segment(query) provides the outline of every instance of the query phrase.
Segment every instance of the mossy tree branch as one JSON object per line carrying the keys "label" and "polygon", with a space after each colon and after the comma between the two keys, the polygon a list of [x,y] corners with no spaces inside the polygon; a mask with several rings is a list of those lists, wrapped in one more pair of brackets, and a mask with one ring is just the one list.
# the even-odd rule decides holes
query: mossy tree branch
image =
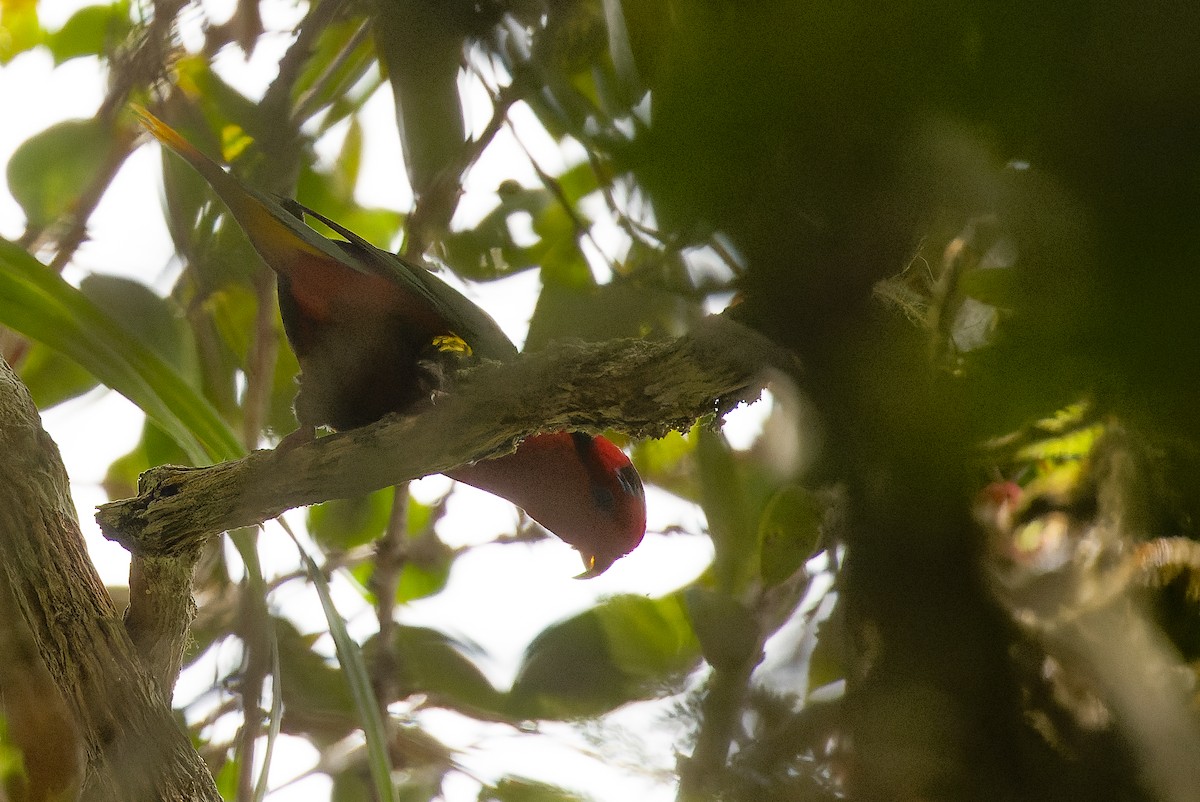
{"label": "mossy tree branch", "polygon": [[666,341],[624,340],[595,345],[572,344],[471,370],[451,393],[440,397],[420,415],[383,421],[287,450],[258,451],[242,459],[204,468],[160,467],[143,474],[138,497],[103,505],[96,516],[104,533],[136,554],[170,556],[194,551],[208,538],[227,530],[255,524],[295,507],[357,495],[510,450],[520,438],[539,431],[616,429],[637,437],[660,436],[673,429],[685,429],[705,415],[725,412],[740,402],[757,398],[769,367],[787,364],[776,348],[766,340],[729,320],[711,317],[687,337]]}

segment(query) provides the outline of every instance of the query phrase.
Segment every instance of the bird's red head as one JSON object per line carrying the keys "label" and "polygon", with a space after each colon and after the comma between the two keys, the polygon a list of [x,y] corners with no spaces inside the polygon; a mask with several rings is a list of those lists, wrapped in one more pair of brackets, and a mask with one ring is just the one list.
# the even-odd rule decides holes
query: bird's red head
{"label": "bird's red head", "polygon": [[627,456],[605,437],[565,432],[538,435],[524,440],[513,454],[463,467],[447,473],[450,477],[506,498],[524,509],[533,519],[581,553],[587,570],[579,578],[594,578],[609,568],[616,560],[632,551],[643,540],[646,524],[645,496],[641,479]]}

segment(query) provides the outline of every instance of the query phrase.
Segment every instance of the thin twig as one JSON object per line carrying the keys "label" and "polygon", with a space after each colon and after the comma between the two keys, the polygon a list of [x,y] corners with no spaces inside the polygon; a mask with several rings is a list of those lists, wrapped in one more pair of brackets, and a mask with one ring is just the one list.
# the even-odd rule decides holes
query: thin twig
{"label": "thin twig", "polygon": [[392,510],[385,533],[376,543],[374,569],[369,585],[376,598],[375,608],[379,627],[378,644],[371,667],[372,681],[381,713],[386,719],[388,702],[397,697],[397,681],[402,669],[399,655],[394,647],[395,620],[394,615],[396,599],[401,575],[408,558],[408,484],[402,483],[394,488]]}

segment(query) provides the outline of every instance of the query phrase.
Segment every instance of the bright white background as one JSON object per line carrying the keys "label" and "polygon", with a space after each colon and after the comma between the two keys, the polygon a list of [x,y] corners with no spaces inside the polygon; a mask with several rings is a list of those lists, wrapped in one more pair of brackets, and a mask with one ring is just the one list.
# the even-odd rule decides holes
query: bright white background
{"label": "bright white background", "polygon": [[[651,487],[648,494],[650,532],[641,546],[602,577],[583,583],[570,578],[581,569],[577,554],[554,538],[532,545],[475,548],[457,561],[447,591],[399,611],[404,623],[431,625],[481,646],[481,665],[492,681],[506,688],[530,639],[551,622],[589,607],[599,598],[613,593],[665,594],[696,578],[712,557],[707,538],[656,534],[671,526],[702,533],[704,518],[697,509]],[[530,736],[506,726],[480,724],[441,710],[413,712],[421,725],[455,749],[468,772],[484,781],[520,774],[583,791],[598,800],[673,800],[672,774],[678,733],[661,705],[633,705],[611,717],[602,734],[565,725],[547,725],[532,748]],[[166,292],[178,271],[161,213],[160,155],[157,147],[146,145],[132,155],[90,221],[89,237],[64,275],[73,283],[92,272],[129,276]],[[44,424],[62,451],[89,548],[104,581],[113,586],[127,583],[126,552],[102,539],[93,520],[95,506],[108,500],[99,485],[108,464],[137,443],[142,413],[115,393],[99,390],[44,413]],[[0,164],[23,140],[61,120],[93,115],[104,93],[106,77],[95,59],[77,59],[55,68],[47,51],[22,54],[0,70]],[[406,209],[412,195],[404,184],[390,91],[378,91],[364,113],[366,165],[358,193],[364,204]],[[217,68],[232,83],[255,95],[265,88],[303,10],[283,1],[267,7],[265,35],[250,65],[231,47],[217,59]],[[535,187],[537,175],[507,128],[469,176],[458,221],[477,219],[495,203],[493,190],[507,177]],[[512,529],[517,515],[508,503],[467,487],[458,489],[440,531],[450,546],[484,543]],[[539,285],[535,270],[512,279],[465,291],[492,314],[518,343],[522,342]],[[294,582],[271,598],[272,608],[289,616],[307,631],[324,630],[325,623],[311,591]],[[564,167],[560,150],[542,133],[527,110],[517,106],[513,114],[522,142],[552,175]],[[271,771],[272,788],[301,775],[316,762],[316,753],[302,741],[284,738]],[[355,591],[344,581],[335,586],[335,599],[357,635],[373,631],[372,614]],[[294,547],[269,526],[261,540],[266,572],[285,573],[295,568]],[[231,0],[213,0],[184,10],[183,41],[196,41],[202,19],[225,20],[232,8]],[[736,446],[747,447],[757,437],[768,403],[732,415],[726,431]],[[314,775],[272,795],[273,800],[326,799],[329,783],[323,775]],[[5,188],[0,193],[0,235],[12,239],[21,235],[25,218]],[[47,0],[38,6],[42,24],[57,29],[86,0]],[[469,127],[482,127],[491,113],[481,86],[466,80]],[[211,684],[215,664],[182,677],[176,700],[188,702]],[[460,775],[445,786],[448,800],[475,800],[479,783]],[[450,482],[439,475],[413,484],[413,494],[428,499],[444,493]],[[344,125],[318,144],[318,152],[327,159],[337,152]],[[596,234],[603,248],[618,258],[625,244],[602,229]],[[237,664],[237,652],[215,654],[216,661]],[[292,512],[292,525],[302,525],[303,514]],[[217,722],[218,729],[235,726],[232,720]]]}

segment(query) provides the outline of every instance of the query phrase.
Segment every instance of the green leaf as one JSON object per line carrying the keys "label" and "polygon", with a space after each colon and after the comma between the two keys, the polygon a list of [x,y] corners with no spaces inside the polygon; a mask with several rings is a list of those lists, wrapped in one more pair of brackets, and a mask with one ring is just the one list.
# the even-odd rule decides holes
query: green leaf
{"label": "green leaf", "polygon": [[197,374],[194,346],[190,339],[190,331],[170,303],[140,282],[117,276],[93,274],[84,278],[80,285],[80,291],[123,328],[170,365],[176,367],[182,376],[191,377]]}
{"label": "green leaf", "polygon": [[31,343],[25,357],[21,362],[18,371],[22,381],[28,388],[35,404],[41,411],[88,392],[99,384],[95,376],[61,353],[37,341]]}
{"label": "green leaf", "polygon": [[308,553],[295,541],[299,553],[309,578],[316,590],[322,606],[342,669],[342,674],[349,689],[356,713],[365,735],[368,754],[367,763],[379,802],[397,802],[396,790],[392,780],[392,764],[388,748],[389,741],[385,730],[374,690],[359,646],[351,637],[331,597],[329,584],[319,567]]}
{"label": "green leaf", "polygon": [[779,584],[799,571],[816,549],[825,515],[825,506],[814,494],[799,485],[780,488],[769,501],[759,521],[760,561],[760,576],[764,584],[769,587]]}
{"label": "green leaf", "polygon": [[466,140],[462,104],[458,88],[458,73],[462,63],[465,32],[455,23],[453,7],[443,4],[399,0],[380,5],[375,20],[375,43],[386,69],[396,103],[405,163],[414,192],[419,196],[431,189],[447,170],[454,166]]}
{"label": "green leaf", "polygon": [[984,268],[968,270],[959,277],[958,288],[963,294],[982,302],[999,308],[1012,309],[1017,307],[1020,302],[1021,290],[1018,272],[1011,268]]}
{"label": "green leaf", "polygon": [[701,485],[701,499],[715,551],[714,562],[718,588],[728,593],[738,591],[750,576],[751,567],[757,545],[756,533],[750,528],[755,517],[750,514],[746,483],[732,452],[722,435],[703,427],[696,431],[697,445],[696,452]]}
{"label": "green leaf", "polygon": [[301,634],[293,624],[284,619],[274,618],[272,622],[277,642],[282,681],[280,690],[285,711],[282,723],[282,731],[292,734],[306,734],[319,744],[333,744],[353,731],[358,727],[354,703],[341,670],[312,649],[318,636]]}
{"label": "green leaf", "polygon": [[111,4],[87,6],[75,12],[59,30],[48,35],[47,43],[57,65],[77,57],[99,55],[111,52],[116,45],[124,39],[132,27],[129,4],[125,1]]}
{"label": "green leaf", "polygon": [[479,793],[478,802],[587,802],[590,798],[547,783],[518,777],[505,777],[493,786],[485,786]]}
{"label": "green leaf", "polygon": [[510,694],[510,711],[518,718],[566,719],[599,715],[615,708],[627,700],[624,690],[624,676],[615,665],[608,651],[608,644],[595,612],[589,611],[547,628],[530,645]]}
{"label": "green leaf", "polygon": [[214,781],[222,799],[235,799],[238,792],[238,787],[240,772],[240,765],[236,759],[231,758],[223,761],[220,767],[214,774]]}
{"label": "green leaf", "polygon": [[[305,61],[305,65],[293,88],[293,98],[298,101],[303,99],[303,105],[297,110],[307,120],[318,110],[346,100],[350,89],[360,80],[375,63],[373,37],[358,35],[363,23],[359,17],[351,16],[344,20],[323,27],[314,52]],[[324,115],[321,121],[321,133],[344,118],[345,114],[333,113]],[[353,48],[348,54],[344,51],[353,44]]]}
{"label": "green leaf", "polygon": [[672,10],[669,0],[605,0],[606,4],[619,6],[628,43],[642,87],[652,87],[670,34]]}
{"label": "green leaf", "polygon": [[163,427],[195,463],[234,458],[244,453],[237,437],[209,403],[184,382],[173,368],[107,316],[85,296],[13,243],[0,239],[0,323],[62,352],[94,375],[106,385],[126,396]]}
{"label": "green leaf", "polygon": [[[559,202],[546,203],[539,212],[533,216],[532,225],[534,231],[539,237],[538,242],[528,248],[530,258],[541,266],[543,284],[574,289],[583,289],[596,286],[595,278],[577,241],[578,228],[575,220]],[[585,227],[589,224],[585,221],[580,221]]]}
{"label": "green leaf", "polygon": [[435,534],[430,533],[423,538],[426,542],[432,541],[432,549],[421,548],[426,551],[435,551],[431,560],[427,553],[420,562],[410,560],[404,567],[397,590],[397,603],[404,603],[434,595],[442,591],[446,586],[455,555],[454,551],[437,539]]}
{"label": "green leaf", "polygon": [[373,802],[374,796],[369,777],[360,765],[353,765],[346,770],[338,773],[333,779],[333,785],[330,798],[332,802]]}
{"label": "green leaf", "polygon": [[620,595],[608,599],[593,609],[608,644],[608,651],[617,667],[628,677],[643,687],[656,686],[668,678],[691,671],[698,657],[698,643],[691,627],[682,596],[677,593],[656,600],[634,595]]}
{"label": "green leaf", "polygon": [[358,180],[362,162],[363,142],[363,132],[360,120],[357,116],[352,119],[340,152],[334,167],[333,177],[336,182],[336,192],[352,199]]}
{"label": "green leaf", "polygon": [[566,170],[555,178],[557,184],[567,202],[573,206],[577,205],[582,199],[600,189],[600,183],[595,170],[591,162],[584,161]]}
{"label": "green leaf", "polygon": [[758,623],[747,609],[735,599],[725,594],[699,587],[691,587],[684,592],[689,619],[699,641],[705,659],[715,668],[736,668],[752,660],[756,662],[761,655],[761,642]]}
{"label": "green leaf", "polygon": [[517,717],[565,719],[599,715],[632,700],[654,697],[694,668],[700,656],[699,645],[691,629],[680,596],[674,595],[655,600],[633,595],[611,597],[590,610],[547,628],[531,643],[510,695],[510,711]]}
{"label": "green leaf", "polygon": [[311,506],[308,510],[308,530],[324,550],[343,551],[372,542],[384,534],[391,514],[394,492],[390,487],[369,494],[347,499],[337,499]]}
{"label": "green leaf", "polygon": [[14,152],[7,166],[8,188],[21,207],[31,228],[39,228],[51,224],[74,209],[84,189],[90,185],[103,168],[113,148],[113,130],[109,123],[94,118],[85,120],[69,120],[56,124],[25,141]]}
{"label": "green leaf", "polygon": [[633,462],[644,479],[690,501],[698,501],[698,489],[689,459],[695,451],[695,438],[673,430],[662,438],[641,441],[634,445]]}
{"label": "green leaf", "polygon": [[686,307],[674,293],[642,286],[632,281],[618,279],[599,287],[590,282],[569,286],[546,281],[537,301],[526,342],[526,348],[534,350],[558,339],[569,338],[598,342],[623,337],[637,338],[657,333],[675,337],[682,329],[687,316]]}
{"label": "green leaf", "polygon": [[810,692],[846,677],[844,654],[844,646],[846,639],[843,623],[844,615],[839,609],[818,624],[815,643],[808,660],[807,683]]}
{"label": "green leaf", "polygon": [[46,34],[40,25],[37,13],[37,0],[5,0],[0,5],[0,65],[7,64],[17,55],[30,49],[41,43]]}
{"label": "green leaf", "polygon": [[499,716],[503,708],[503,698],[471,660],[462,653],[464,647],[443,633],[423,627],[397,626],[395,632],[393,646],[399,659],[402,683],[410,693],[423,693],[430,697],[433,704],[458,710],[472,716]]}

